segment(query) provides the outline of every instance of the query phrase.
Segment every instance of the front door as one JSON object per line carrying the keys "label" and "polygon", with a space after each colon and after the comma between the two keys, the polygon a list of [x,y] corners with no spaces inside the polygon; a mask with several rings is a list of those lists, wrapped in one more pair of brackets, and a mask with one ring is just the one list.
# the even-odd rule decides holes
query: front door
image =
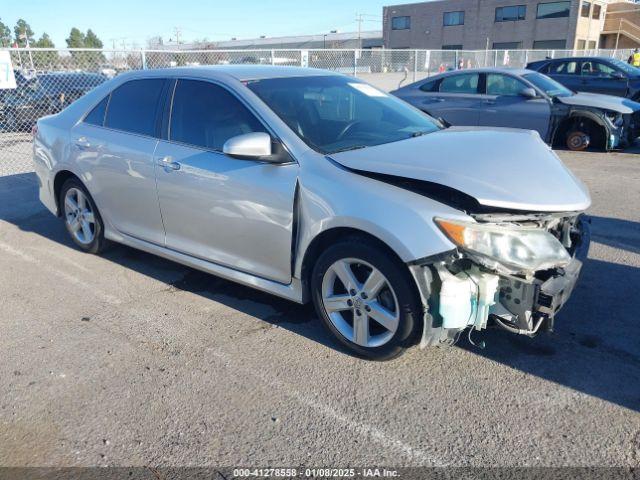
{"label": "front door", "polygon": [[624,97],[627,93],[627,84],[628,80],[625,74],[616,69],[611,66],[600,61],[592,60],[582,61],[580,72],[581,91],[612,95]]}
{"label": "front door", "polygon": [[486,94],[482,96],[479,125],[486,126],[509,127],[533,130],[537,131],[546,142],[549,127],[551,107],[548,100],[544,98],[529,99],[519,93],[529,86],[513,76],[489,72],[486,76]]}
{"label": "front door", "polygon": [[260,121],[228,90],[211,82],[183,79],[177,82],[174,94],[168,139],[160,142],[155,152],[158,196],[166,233],[167,247],[202,259],[283,283],[291,282],[291,256],[293,221],[293,207],[298,167],[297,163],[281,165],[232,158],[222,154],[222,146],[229,138],[246,133],[266,130]]}

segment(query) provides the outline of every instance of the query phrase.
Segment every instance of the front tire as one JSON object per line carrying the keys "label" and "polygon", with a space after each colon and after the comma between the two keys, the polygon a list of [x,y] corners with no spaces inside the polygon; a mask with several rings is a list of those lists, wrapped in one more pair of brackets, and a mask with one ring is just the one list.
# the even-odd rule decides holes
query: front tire
{"label": "front tire", "polygon": [[59,205],[66,228],[73,242],[81,249],[89,253],[97,254],[103,251],[107,245],[107,241],[104,237],[104,225],[102,219],[93,199],[84,186],[77,178],[70,178],[63,185],[60,192]]}
{"label": "front tire", "polygon": [[352,238],[331,246],[320,255],[313,269],[311,283],[313,301],[318,315],[327,329],[345,346],[356,355],[373,360],[390,360],[402,354],[409,347],[417,343],[422,324],[422,307],[414,281],[405,266],[384,248],[365,238]]}

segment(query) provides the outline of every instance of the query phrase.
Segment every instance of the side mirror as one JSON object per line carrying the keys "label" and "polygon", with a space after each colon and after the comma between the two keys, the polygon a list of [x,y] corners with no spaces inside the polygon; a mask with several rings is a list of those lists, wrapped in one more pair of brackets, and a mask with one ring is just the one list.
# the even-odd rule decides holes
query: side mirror
{"label": "side mirror", "polygon": [[533,99],[538,98],[538,95],[535,89],[528,87],[530,88],[525,88],[520,91],[519,94],[527,99]]}
{"label": "side mirror", "polygon": [[285,149],[279,142],[274,143],[269,134],[262,132],[253,132],[236,136],[229,139],[223,144],[223,153],[234,158],[249,160],[254,160],[273,163],[288,163],[293,161]]}

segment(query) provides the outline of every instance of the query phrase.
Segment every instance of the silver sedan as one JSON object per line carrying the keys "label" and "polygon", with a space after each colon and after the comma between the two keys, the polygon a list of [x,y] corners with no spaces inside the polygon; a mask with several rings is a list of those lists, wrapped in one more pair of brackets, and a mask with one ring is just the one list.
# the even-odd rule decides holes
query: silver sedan
{"label": "silver sedan", "polygon": [[413,345],[452,345],[464,330],[482,330],[491,322],[513,332],[531,335],[553,326],[554,317],[575,284],[588,241],[580,215],[591,203],[586,189],[536,135],[528,131],[449,128],[407,104],[359,80],[320,70],[262,66],[222,66],[142,71],[124,74],[108,81],[57,114],[39,120],[35,131],[34,160],[40,183],[39,197],[51,212],[61,217],[75,245],[86,252],[99,253],[112,241],[156,254],[204,271],[299,302],[313,301],[320,319],[332,334],[355,354],[374,359],[391,359]]}

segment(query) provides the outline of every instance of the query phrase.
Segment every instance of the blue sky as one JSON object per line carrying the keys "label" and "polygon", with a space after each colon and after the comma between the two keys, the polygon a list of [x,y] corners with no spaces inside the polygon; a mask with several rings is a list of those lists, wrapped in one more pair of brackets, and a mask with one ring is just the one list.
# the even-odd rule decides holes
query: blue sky
{"label": "blue sky", "polygon": [[273,36],[318,33],[326,33],[334,29],[342,31],[357,31],[356,13],[370,14],[378,17],[377,21],[363,22],[363,30],[381,29],[382,6],[391,3],[401,3],[376,0],[238,0],[234,1],[144,0],[113,0],[97,2],[73,0],[0,0],[0,19],[12,29],[18,19],[23,18],[30,24],[38,39],[44,31],[50,35],[57,47],[66,47],[65,39],[73,26],[85,31],[90,27],[102,39],[106,47],[111,47],[114,38],[118,49],[124,40],[129,46],[145,47],[148,37],[160,35],[166,40],[175,37],[174,28],[179,26],[186,41],[205,38],[211,40],[226,40],[232,37],[249,38],[262,35]]}

